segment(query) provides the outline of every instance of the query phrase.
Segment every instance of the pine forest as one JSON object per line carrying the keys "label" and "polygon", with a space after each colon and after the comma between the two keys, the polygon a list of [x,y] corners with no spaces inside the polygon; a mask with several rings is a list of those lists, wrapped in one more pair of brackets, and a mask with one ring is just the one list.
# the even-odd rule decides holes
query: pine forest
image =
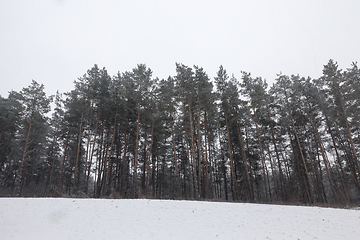
{"label": "pine forest", "polygon": [[214,78],[210,78],[203,68],[176,63],[176,74],[165,79],[156,78],[145,64],[140,64],[131,70],[110,77],[106,69],[95,65],[75,81],[72,91],[49,96],[45,93],[44,86],[34,80],[20,91],[10,91],[7,98],[0,96],[0,196],[123,198],[141,198],[174,199],[318,205],[346,205],[360,203],[360,70],[355,62],[343,71],[334,60],[330,60],[323,68],[321,77],[314,79],[299,76],[278,74],[273,85],[269,86],[263,78],[253,76],[247,72],[241,72],[241,76],[230,76],[222,65]]}

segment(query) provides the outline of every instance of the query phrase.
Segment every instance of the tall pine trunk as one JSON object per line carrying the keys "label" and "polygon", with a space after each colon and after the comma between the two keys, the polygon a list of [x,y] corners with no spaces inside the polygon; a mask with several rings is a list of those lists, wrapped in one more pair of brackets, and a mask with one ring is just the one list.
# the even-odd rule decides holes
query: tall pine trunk
{"label": "tall pine trunk", "polygon": [[180,190],[180,174],[177,161],[176,150],[175,144],[174,129],[174,124],[173,117],[172,115],[170,116],[171,120],[171,132],[172,140],[173,150],[174,162],[176,177],[176,185],[179,192]]}
{"label": "tall pine trunk", "polygon": [[344,169],[342,165],[341,159],[339,154],[338,149],[333,132],[332,132],[329,120],[326,114],[325,113],[325,117],[326,125],[330,134],[335,152],[336,156],[337,162],[339,165],[341,172],[343,180],[344,181],[342,181],[345,188],[345,193],[347,197],[348,200],[349,198],[349,187],[347,177],[346,177]]}
{"label": "tall pine trunk", "polygon": [[19,175],[18,178],[18,187],[17,185],[18,190],[17,191],[19,195],[21,195],[23,179],[24,179],[23,173],[24,169],[23,171],[26,156],[27,154],[27,149],[30,136],[32,125],[33,118],[33,114],[32,112],[30,119],[29,127],[27,135],[23,152],[22,158]]}
{"label": "tall pine trunk", "polygon": [[[192,189],[195,189],[195,180],[193,168],[193,155],[190,154],[190,150],[188,133],[186,117],[185,103],[183,104],[184,112],[184,126],[185,132],[186,150],[187,158],[189,162],[189,171],[191,176],[190,177],[190,182],[192,179],[192,184],[190,184],[191,191],[190,189],[189,193],[190,191],[190,197],[193,198],[194,198],[194,191],[196,191]],[[187,167],[184,163],[184,174],[186,177]],[[186,190],[186,178],[184,178],[184,182],[185,192]]]}
{"label": "tall pine trunk", "polygon": [[237,188],[237,180],[233,155],[232,145],[230,131],[228,122],[228,118],[226,109],[224,105],[223,103],[223,105],[226,125],[228,142],[228,146],[230,161],[231,182],[232,196],[233,200],[237,200],[238,199]]}
{"label": "tall pine trunk", "polygon": [[200,128],[201,110],[200,102],[200,98],[198,96],[198,113],[197,130],[198,137],[197,146],[198,164],[198,184],[200,195],[201,195],[203,187],[201,173],[201,153],[199,152],[203,151],[201,149],[201,143]]}
{"label": "tall pine trunk", "polygon": [[332,190],[335,196],[335,193],[334,184],[331,179],[333,178],[333,177],[330,171],[330,166],[328,166],[327,156],[323,147],[322,141],[319,133],[315,119],[314,113],[313,112],[312,107],[308,99],[306,97],[307,101],[311,115],[311,120],[312,118],[313,125],[318,143],[321,153],[325,168],[325,169],[327,173],[329,183]]}
{"label": "tall pine trunk", "polygon": [[77,186],[79,185],[80,177],[80,173],[78,177],[77,175],[79,162],[80,149],[81,147],[82,131],[83,115],[83,111],[82,111],[81,115],[80,128],[79,126],[78,142],[77,146],[76,161],[75,165],[74,178],[75,186]]}
{"label": "tall pine trunk", "polygon": [[277,162],[280,178],[280,186],[281,198],[283,202],[285,200],[284,191],[285,186],[283,172],[281,165],[280,158],[276,142],[275,138],[274,129],[274,127],[271,118],[268,106],[267,107],[267,114],[270,122],[270,126],[271,130],[272,140],[274,147],[276,155]]}
{"label": "tall pine trunk", "polygon": [[91,126],[92,122],[93,110],[93,102],[92,100],[90,114],[89,119],[88,134],[86,147],[85,160],[85,169],[84,173],[85,177],[84,181],[84,192],[87,193],[87,189],[88,183],[87,184],[88,168],[88,164],[89,166],[88,160],[89,156],[90,138]]}
{"label": "tall pine trunk", "polygon": [[153,106],[152,122],[151,133],[151,137],[149,153],[148,162],[147,164],[145,156],[144,154],[144,165],[143,172],[144,170],[143,185],[143,189],[147,194],[148,184],[148,180],[147,182],[148,176],[150,174],[146,174],[146,172],[147,170],[148,172],[151,161],[153,147],[154,137],[154,129],[155,121],[154,117],[155,113],[154,111],[155,106]]}
{"label": "tall pine trunk", "polygon": [[55,159],[54,154],[55,156],[55,146],[57,143],[57,137],[58,139],[57,132],[58,130],[56,126],[55,133],[56,134],[51,148],[51,152],[50,161],[51,163],[49,168],[46,182],[44,192],[44,197],[46,194],[47,188],[51,180],[51,179],[53,172],[54,165]]}
{"label": "tall pine trunk", "polygon": [[341,105],[341,107],[342,111],[346,126],[347,132],[349,139],[353,155],[354,159],[358,169],[360,169],[359,164],[357,160],[357,155],[353,141],[349,125],[347,116],[345,110],[343,102],[343,98],[341,93],[340,90],[339,84],[337,84],[337,90],[339,97]]}
{"label": "tall pine trunk", "polygon": [[205,142],[205,169],[204,184],[205,198],[210,198],[209,183],[209,163],[212,161],[209,161],[210,155],[208,157],[208,137],[207,120],[207,113],[205,109],[204,116],[204,126],[205,134],[204,132]]}
{"label": "tall pine trunk", "polygon": [[[93,143],[91,148],[91,152],[88,165],[87,166],[87,171],[85,187],[84,188],[86,194],[88,191],[89,182],[91,170],[93,158],[96,143],[98,127],[99,121],[99,117],[97,117],[97,121],[96,122],[94,136]],[[95,189],[95,186],[94,187]]]}
{"label": "tall pine trunk", "polygon": [[140,121],[141,97],[141,93],[139,93],[138,103],[138,107],[137,124],[136,140],[135,153],[134,163],[133,180],[133,197],[138,197],[137,178],[137,172],[138,156],[139,138],[140,125]]}
{"label": "tall pine trunk", "polygon": [[195,157],[195,144],[193,128],[192,119],[191,109],[190,104],[190,99],[188,95],[188,102],[189,120],[190,130],[191,140],[191,144],[192,162],[193,169],[194,185],[194,194],[196,199],[198,199],[200,198],[198,184],[197,176],[196,172]]}
{"label": "tall pine trunk", "polygon": [[[269,183],[268,175],[267,173],[266,166],[263,154],[262,144],[261,143],[260,136],[258,128],[257,120],[256,111],[257,110],[253,109],[254,115],[254,119],[256,130],[259,147],[260,155],[261,157],[262,167],[264,179],[266,197],[267,201],[271,201],[271,196],[270,187],[268,183]],[[269,196],[270,193],[270,198]]]}
{"label": "tall pine trunk", "polygon": [[59,179],[59,186],[61,190],[63,186],[62,185],[62,176],[64,171],[65,161],[67,154],[68,144],[70,136],[70,130],[69,128],[67,136],[64,150],[63,159],[62,163],[61,168]]}
{"label": "tall pine trunk", "polygon": [[251,166],[249,166],[248,168],[248,163],[247,159],[244,145],[243,136],[239,128],[238,123],[236,120],[236,124],[239,141],[241,150],[241,152],[243,163],[245,167],[247,183],[248,183],[248,187],[250,199],[252,201],[254,201],[254,192],[252,183],[250,178],[249,171],[249,167],[251,168]]}
{"label": "tall pine trunk", "polygon": [[291,121],[293,130],[295,135],[298,146],[300,153],[303,165],[304,165],[305,172],[309,193],[310,201],[313,202],[313,196],[314,196],[308,171],[306,164],[304,155],[303,154],[302,149],[298,136],[293,118],[290,107],[288,99],[286,92],[286,90],[284,89],[286,100],[288,111]]}
{"label": "tall pine trunk", "polygon": [[125,122],[124,131],[124,145],[123,154],[123,158],[121,166],[122,166],[121,168],[120,185],[120,191],[123,197],[125,196],[125,185],[126,187],[125,180],[125,170],[129,169],[128,168],[127,159],[126,160],[127,151],[128,139],[127,132],[127,128],[128,122]]}
{"label": "tall pine trunk", "polygon": [[106,181],[106,190],[109,192],[111,189],[111,182],[112,176],[111,178],[112,162],[112,158],[111,160],[112,155],[114,142],[116,133],[117,119],[117,111],[119,110],[116,110],[114,123],[113,128],[113,130],[112,139],[110,147],[110,152],[107,158],[107,162]]}

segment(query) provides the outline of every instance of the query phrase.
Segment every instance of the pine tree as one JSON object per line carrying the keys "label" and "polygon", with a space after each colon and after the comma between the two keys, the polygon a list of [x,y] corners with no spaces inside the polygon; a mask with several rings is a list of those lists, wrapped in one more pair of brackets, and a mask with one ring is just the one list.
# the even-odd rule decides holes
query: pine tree
{"label": "pine tree", "polygon": [[5,192],[11,193],[14,187],[15,181],[14,175],[16,177],[18,163],[13,160],[21,158],[18,149],[20,149],[19,142],[16,136],[21,125],[21,117],[22,107],[21,103],[17,101],[14,97],[20,93],[15,92],[11,92],[9,98],[2,98],[0,95],[0,123],[1,127],[0,140],[0,172],[1,186]]}
{"label": "pine tree", "polygon": [[196,140],[195,131],[195,109],[197,109],[196,103],[197,95],[196,88],[194,82],[194,73],[191,67],[176,63],[176,70],[177,74],[175,77],[177,84],[177,92],[179,100],[183,106],[181,107],[185,133],[185,137],[187,152],[187,160],[190,165],[190,179],[192,183],[191,190],[192,198],[198,199],[200,198],[198,177],[197,170],[197,159],[195,147],[195,138]]}
{"label": "pine tree", "polygon": [[[62,125],[64,121],[64,117],[63,104],[62,95],[57,91],[54,102],[55,106],[50,123],[50,135],[49,139],[50,143],[47,150],[47,159],[46,163],[47,171],[45,187],[44,191],[44,195],[46,195],[49,184],[51,184],[51,190],[53,190],[55,185],[58,181],[58,175],[60,167],[60,145],[59,141],[61,137],[62,132],[61,131],[63,127]],[[53,176],[56,175],[56,177]]]}
{"label": "pine tree", "polygon": [[[265,194],[267,201],[272,201],[272,196],[270,187],[270,183],[267,164],[266,164],[265,160],[263,142],[260,137],[260,132],[261,128],[259,125],[259,118],[264,116],[257,116],[260,114],[265,114],[266,104],[266,94],[267,96],[266,90],[267,86],[266,82],[259,78],[254,78],[256,79],[251,78],[250,74],[243,72],[242,82],[243,92],[249,99],[249,106],[252,110],[253,114],[253,118],[255,125],[256,132],[259,150],[262,167],[263,177],[264,178]],[[271,164],[271,158],[270,161]]]}
{"label": "pine tree", "polygon": [[37,178],[42,173],[41,169],[43,158],[43,153],[45,149],[47,130],[48,132],[48,120],[46,115],[50,110],[50,102],[52,101],[52,97],[47,97],[44,91],[44,85],[38,83],[33,79],[31,85],[23,89],[18,94],[14,92],[10,94],[9,98],[12,98],[24,107],[23,108],[21,113],[22,117],[22,125],[24,131],[20,133],[25,137],[20,140],[26,140],[23,143],[22,155],[16,180],[17,190],[17,194],[21,195],[24,187],[27,186]]}

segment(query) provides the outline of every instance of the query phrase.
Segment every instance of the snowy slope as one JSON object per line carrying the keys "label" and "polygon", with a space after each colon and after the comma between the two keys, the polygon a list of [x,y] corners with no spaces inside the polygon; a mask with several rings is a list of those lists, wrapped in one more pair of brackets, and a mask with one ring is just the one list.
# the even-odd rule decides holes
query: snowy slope
{"label": "snowy slope", "polygon": [[39,239],[97,239],[125,239],[207,239],[293,239],[360,239],[360,211],[325,208],[231,203],[149,200],[125,200],[73,199],[38,199],[0,198],[0,239],[4,240],[13,239]]}

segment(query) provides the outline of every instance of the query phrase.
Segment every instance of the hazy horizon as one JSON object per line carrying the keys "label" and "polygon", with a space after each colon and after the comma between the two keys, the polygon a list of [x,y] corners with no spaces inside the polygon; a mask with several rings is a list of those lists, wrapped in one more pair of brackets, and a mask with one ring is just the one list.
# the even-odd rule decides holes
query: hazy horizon
{"label": "hazy horizon", "polygon": [[73,81],[80,77],[95,64],[106,68],[111,76],[118,72],[129,71],[139,63],[143,63],[153,70],[153,77],[165,78],[175,75],[175,62],[182,63],[189,66],[197,65],[202,67],[212,79],[221,65],[237,78],[241,78],[241,71],[249,72],[254,76],[261,76],[271,85],[279,72],[287,75],[296,74],[306,77],[317,78],[321,75],[323,66],[331,59],[337,61],[340,68],[345,70],[360,57],[360,35],[358,31],[360,2],[354,0],[340,1],[310,1],[292,2],[283,0],[271,1],[262,0],[252,1],[191,1],[187,0],[180,2],[159,0],[155,1],[91,1],[77,0],[19,1],[1,1],[0,6],[0,29],[2,33],[0,40],[0,63],[2,68],[0,96],[6,97],[11,89],[18,91],[30,84],[32,79],[45,85],[45,91],[49,94],[55,94],[56,90],[63,92],[73,90]]}

